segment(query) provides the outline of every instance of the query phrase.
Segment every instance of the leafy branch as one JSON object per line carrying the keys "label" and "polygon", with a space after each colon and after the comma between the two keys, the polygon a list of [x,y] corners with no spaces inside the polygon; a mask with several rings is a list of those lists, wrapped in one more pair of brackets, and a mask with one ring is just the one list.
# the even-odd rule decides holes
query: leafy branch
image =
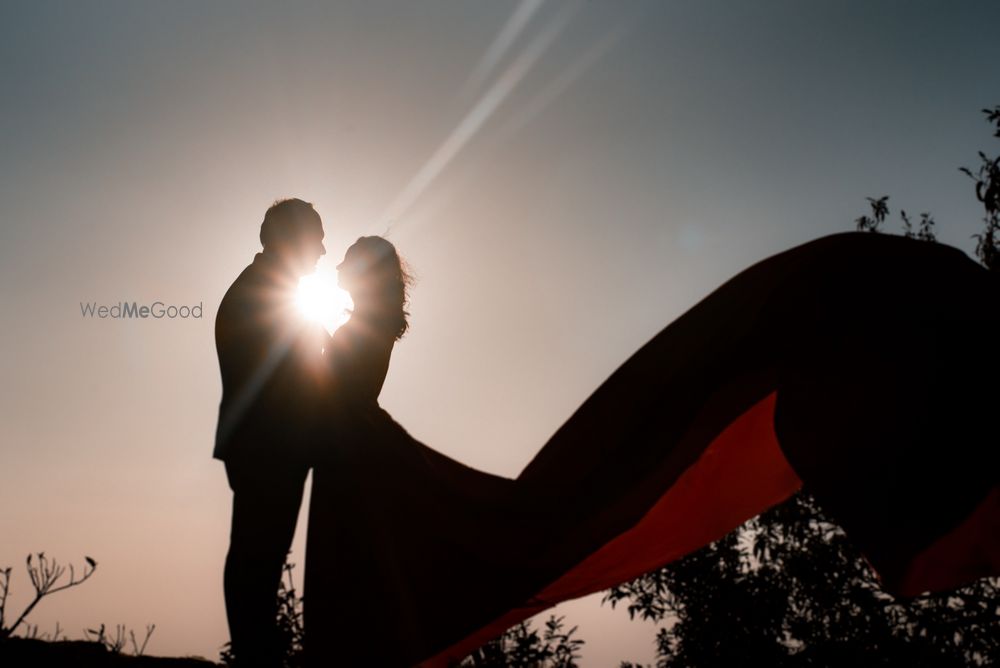
{"label": "leafy branch", "polygon": [[580,650],[585,641],[573,637],[577,630],[575,626],[563,632],[564,617],[551,615],[545,623],[545,630],[540,635],[539,630],[532,629],[530,621],[520,623],[510,628],[497,638],[483,645],[459,664],[463,668],[505,668],[511,666],[531,666],[537,668],[577,668],[580,657]]}
{"label": "leafy branch", "polygon": [[[983,205],[985,212],[984,220],[985,228],[984,232],[973,236],[977,241],[976,255],[988,269],[1000,269],[1000,156],[993,158],[989,157],[983,151],[979,151],[980,164],[976,173],[964,166],[958,169],[975,182],[975,194],[978,201]],[[982,109],[989,123],[995,126],[994,136],[1000,138],[1000,104],[992,109]]]}
{"label": "leafy branch", "polygon": [[[298,594],[294,586],[293,575],[294,563],[286,561],[283,566],[283,578],[279,583],[277,594],[277,614],[276,623],[284,655],[282,659],[282,666],[299,666],[303,660],[304,621],[303,614],[303,597]],[[220,653],[220,660],[223,666],[239,665],[238,658],[232,650],[232,643],[227,641]]]}
{"label": "leafy branch", "polygon": [[[889,196],[883,196],[878,198],[866,197],[871,210],[871,215],[863,215],[854,220],[857,231],[877,232],[890,213],[888,205]],[[920,220],[915,229],[911,218],[904,209],[899,211],[903,226],[904,237],[931,242],[936,241],[936,234],[934,230],[936,222],[930,214],[925,212],[920,214]]]}
{"label": "leafy branch", "polygon": [[866,197],[871,209],[872,216],[863,215],[855,220],[857,230],[862,231],[877,232],[879,227],[885,220],[889,213],[887,202],[889,198],[888,196],[883,196],[879,198]]}

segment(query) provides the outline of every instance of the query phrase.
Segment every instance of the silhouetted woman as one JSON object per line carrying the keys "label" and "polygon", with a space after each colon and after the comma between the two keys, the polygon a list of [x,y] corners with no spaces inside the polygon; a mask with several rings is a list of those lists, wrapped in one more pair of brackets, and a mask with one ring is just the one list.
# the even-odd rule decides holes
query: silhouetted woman
{"label": "silhouetted woman", "polygon": [[340,285],[350,292],[354,305],[349,321],[335,331],[326,354],[330,365],[327,432],[329,439],[314,472],[307,547],[306,596],[307,652],[313,665],[408,665],[442,647],[459,630],[471,631],[482,617],[465,606],[482,600],[487,611],[499,613],[522,600],[535,581],[526,578],[523,585],[505,581],[515,577],[530,533],[539,539],[551,533],[534,507],[536,499],[517,494],[515,481],[475,470],[432,450],[410,437],[377,403],[395,342],[407,330],[406,289],[409,280],[393,244],[379,237],[363,237],[350,247],[338,268]]}
{"label": "silhouetted woman", "polygon": [[732,278],[655,336],[611,375],[559,429],[515,480],[476,471],[417,442],[376,405],[394,342],[406,330],[405,275],[393,246],[381,238],[362,238],[349,250],[340,271],[356,305],[351,320],[332,336],[325,459],[315,466],[306,565],[306,646],[313,665],[442,666],[459,659],[506,628],[559,602],[618,585],[690,553],[805,486],[843,527],[879,573],[887,590],[903,596],[955,587],[982,575],[1000,573],[998,462],[994,419],[1000,363],[994,354],[969,359],[967,342],[1000,337],[999,279],[948,246],[885,235],[850,233],[825,237],[765,259]]}
{"label": "silhouetted woman", "polygon": [[343,262],[337,266],[340,286],[351,294],[354,305],[349,321],[334,333],[327,356],[331,365],[332,393],[335,409],[340,410],[345,403],[355,411],[377,408],[377,399],[387,373],[393,344],[407,331],[406,292],[409,279],[393,245],[381,237],[369,236],[360,238],[346,252]]}

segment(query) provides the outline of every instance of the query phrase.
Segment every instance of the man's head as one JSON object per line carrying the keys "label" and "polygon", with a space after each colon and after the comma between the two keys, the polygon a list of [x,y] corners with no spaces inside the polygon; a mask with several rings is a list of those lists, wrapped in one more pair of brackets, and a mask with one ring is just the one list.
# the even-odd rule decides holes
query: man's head
{"label": "man's head", "polygon": [[265,253],[278,259],[297,275],[304,275],[313,271],[319,258],[326,253],[322,242],[324,235],[320,217],[311,204],[300,199],[284,199],[273,204],[266,212],[260,231],[260,239]]}

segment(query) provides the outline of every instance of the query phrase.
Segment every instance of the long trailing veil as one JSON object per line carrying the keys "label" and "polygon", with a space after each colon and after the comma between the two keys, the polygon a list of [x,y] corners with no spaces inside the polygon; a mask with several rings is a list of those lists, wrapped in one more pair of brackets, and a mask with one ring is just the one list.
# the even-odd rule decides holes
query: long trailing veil
{"label": "long trailing veil", "polygon": [[948,246],[891,236],[848,233],[825,237],[768,258],[738,274],[654,337],[611,375],[549,440],[515,481],[476,471],[414,440],[384,412],[373,415],[355,443],[345,438],[332,462],[316,469],[311,509],[306,577],[307,650],[315,665],[356,660],[385,665],[448,666],[510,626],[557,603],[617,585],[697,550],[804,487],[809,490],[862,550],[888,591],[902,595],[953,588],[985,575],[1000,575],[1000,500],[995,422],[1000,364],[995,356],[971,355],[969,347],[1000,336],[1000,279]]}

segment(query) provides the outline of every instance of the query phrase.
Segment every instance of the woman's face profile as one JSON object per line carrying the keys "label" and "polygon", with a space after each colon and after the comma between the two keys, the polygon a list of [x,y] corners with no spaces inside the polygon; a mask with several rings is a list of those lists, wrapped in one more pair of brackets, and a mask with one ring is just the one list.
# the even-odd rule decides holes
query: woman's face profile
{"label": "woman's face profile", "polygon": [[341,263],[337,265],[339,287],[347,291],[353,295],[361,290],[365,281],[371,281],[370,270],[370,261],[364,254],[353,249],[349,249]]}
{"label": "woman's face profile", "polygon": [[341,288],[345,290],[349,290],[348,284],[349,282],[346,277],[345,264],[346,266],[346,256],[345,259],[335,267],[336,271],[338,272],[337,277],[337,285]]}
{"label": "woman's face profile", "polygon": [[357,282],[358,264],[356,255],[350,251],[353,249],[348,249],[342,261],[336,267],[338,274],[338,286],[350,293]]}
{"label": "woman's face profile", "polygon": [[338,277],[337,281],[339,286],[350,293],[355,301],[367,294],[372,295],[382,294],[387,286],[399,280],[399,263],[392,246],[383,240],[376,238],[364,238],[347,249],[343,261],[337,265]]}

